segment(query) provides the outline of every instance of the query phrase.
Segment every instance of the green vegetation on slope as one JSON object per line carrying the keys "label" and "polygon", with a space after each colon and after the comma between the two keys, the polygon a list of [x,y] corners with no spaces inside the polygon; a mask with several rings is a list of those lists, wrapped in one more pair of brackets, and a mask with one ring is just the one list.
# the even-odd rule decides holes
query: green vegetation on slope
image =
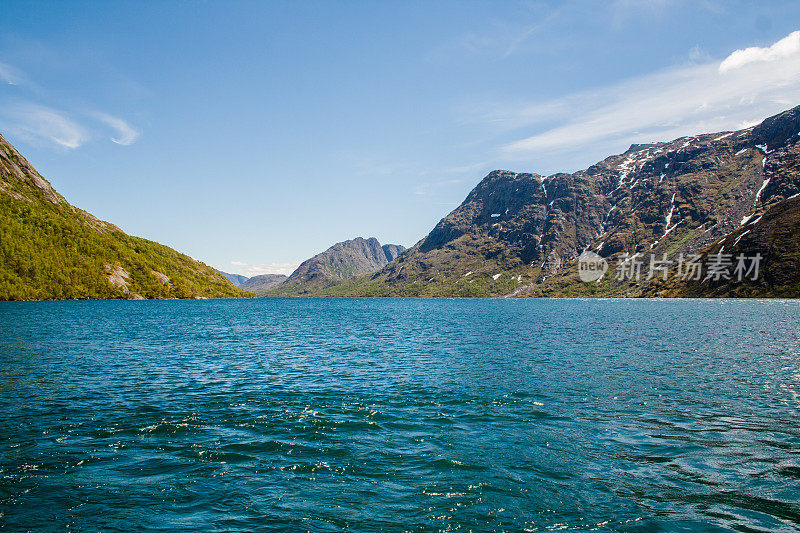
{"label": "green vegetation on slope", "polygon": [[100,221],[68,203],[0,136],[0,300],[57,299],[235,297],[245,297],[253,294],[238,289],[212,268],[170,248],[148,240],[127,235],[114,225]]}
{"label": "green vegetation on slope", "polygon": [[[45,201],[27,201],[0,194],[0,299],[63,299],[128,298],[140,296],[146,298],[173,298],[246,296],[250,294],[236,288],[211,268],[163,245],[144,239],[130,236],[116,229],[99,229],[88,225],[84,213]],[[118,282],[112,281],[112,273],[117,273]]]}

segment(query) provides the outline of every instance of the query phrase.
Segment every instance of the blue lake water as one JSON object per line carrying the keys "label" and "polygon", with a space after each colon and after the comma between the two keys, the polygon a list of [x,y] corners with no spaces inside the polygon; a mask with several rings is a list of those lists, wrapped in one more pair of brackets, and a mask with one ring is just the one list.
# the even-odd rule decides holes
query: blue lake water
{"label": "blue lake water", "polygon": [[201,531],[541,531],[557,529],[615,531],[797,531],[800,518],[800,302],[712,300],[262,299],[192,301],[0,302],[0,530],[131,531],[135,529]]}

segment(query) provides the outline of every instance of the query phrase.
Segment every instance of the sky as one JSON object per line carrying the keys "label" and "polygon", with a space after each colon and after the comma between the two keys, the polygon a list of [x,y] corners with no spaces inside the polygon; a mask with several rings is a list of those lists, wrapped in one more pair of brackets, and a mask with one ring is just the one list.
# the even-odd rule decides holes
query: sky
{"label": "sky", "polygon": [[290,273],[299,262],[343,240],[360,236],[410,246],[426,235],[492,169],[544,174],[582,169],[637,142],[665,141],[686,135],[743,128],[800,103],[800,1],[650,0],[530,2],[505,1],[303,2],[16,2],[0,0],[0,132],[73,204],[136,235],[164,243],[224,271],[245,274]]}

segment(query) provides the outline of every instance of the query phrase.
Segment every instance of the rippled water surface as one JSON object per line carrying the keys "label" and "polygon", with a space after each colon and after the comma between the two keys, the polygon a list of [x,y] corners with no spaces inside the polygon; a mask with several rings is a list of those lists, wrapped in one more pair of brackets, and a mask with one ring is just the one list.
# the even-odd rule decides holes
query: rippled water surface
{"label": "rippled water surface", "polygon": [[255,300],[110,302],[0,302],[0,529],[19,530],[352,531],[537,531],[558,529],[616,531],[796,531],[800,521],[800,303],[784,301],[729,301],[420,299],[263,299]]}

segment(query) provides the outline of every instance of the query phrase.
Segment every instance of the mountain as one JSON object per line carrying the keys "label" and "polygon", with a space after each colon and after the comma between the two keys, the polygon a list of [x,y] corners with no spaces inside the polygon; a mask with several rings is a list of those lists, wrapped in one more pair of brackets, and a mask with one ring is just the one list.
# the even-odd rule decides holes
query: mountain
{"label": "mountain", "polygon": [[362,275],[376,272],[394,260],[406,250],[403,246],[389,244],[383,245],[374,237],[366,239],[360,237],[338,243],[300,264],[287,280],[269,294],[272,295],[297,295],[312,294],[337,284],[344,280],[352,279]]}
{"label": "mountain", "polygon": [[284,282],[289,278],[285,275],[279,274],[265,274],[251,277],[241,284],[240,287],[245,290],[259,294],[276,287]]}
{"label": "mountain", "polygon": [[237,287],[241,287],[243,283],[244,283],[250,279],[249,277],[243,275],[227,273],[219,270],[216,270]]}
{"label": "mountain", "polygon": [[127,235],[119,228],[69,204],[4,138],[0,135],[0,300],[43,299],[150,298],[233,297],[253,296],[229,284],[224,276],[209,266],[156,242]]}
{"label": "mountain", "polygon": [[[634,145],[622,154],[611,156],[585,170],[548,176],[499,170],[490,173],[472,190],[461,205],[439,222],[426,237],[376,274],[342,282],[318,292],[325,295],[536,296],[638,296],[652,293],[660,283],[656,280],[617,281],[611,271],[600,282],[582,283],[577,274],[577,258],[585,249],[594,251],[613,265],[628,253],[674,260],[684,254],[712,252],[727,243],[726,250],[744,233],[737,246],[755,250],[771,251],[769,275],[748,288],[731,289],[724,279],[715,287],[708,283],[696,285],[673,282],[659,289],[666,295],[716,295],[745,291],[747,295],[799,294],[797,276],[781,277],[777,272],[796,259],[800,233],[785,230],[795,222],[794,199],[800,191],[800,106],[765,120],[760,125],[740,130],[684,137],[668,142]],[[789,283],[791,287],[779,288],[779,283]]]}
{"label": "mountain", "polygon": [[673,276],[666,281],[658,280],[645,288],[644,295],[666,297],[769,297],[800,298],[800,196],[775,203],[762,216],[747,222],[735,231],[701,252],[701,262],[713,261],[719,254],[729,254],[733,264],[741,253],[746,259],[758,255],[762,258],[759,262],[760,271],[755,280],[752,275],[739,278],[731,273],[732,280],[718,279],[682,280]]}

